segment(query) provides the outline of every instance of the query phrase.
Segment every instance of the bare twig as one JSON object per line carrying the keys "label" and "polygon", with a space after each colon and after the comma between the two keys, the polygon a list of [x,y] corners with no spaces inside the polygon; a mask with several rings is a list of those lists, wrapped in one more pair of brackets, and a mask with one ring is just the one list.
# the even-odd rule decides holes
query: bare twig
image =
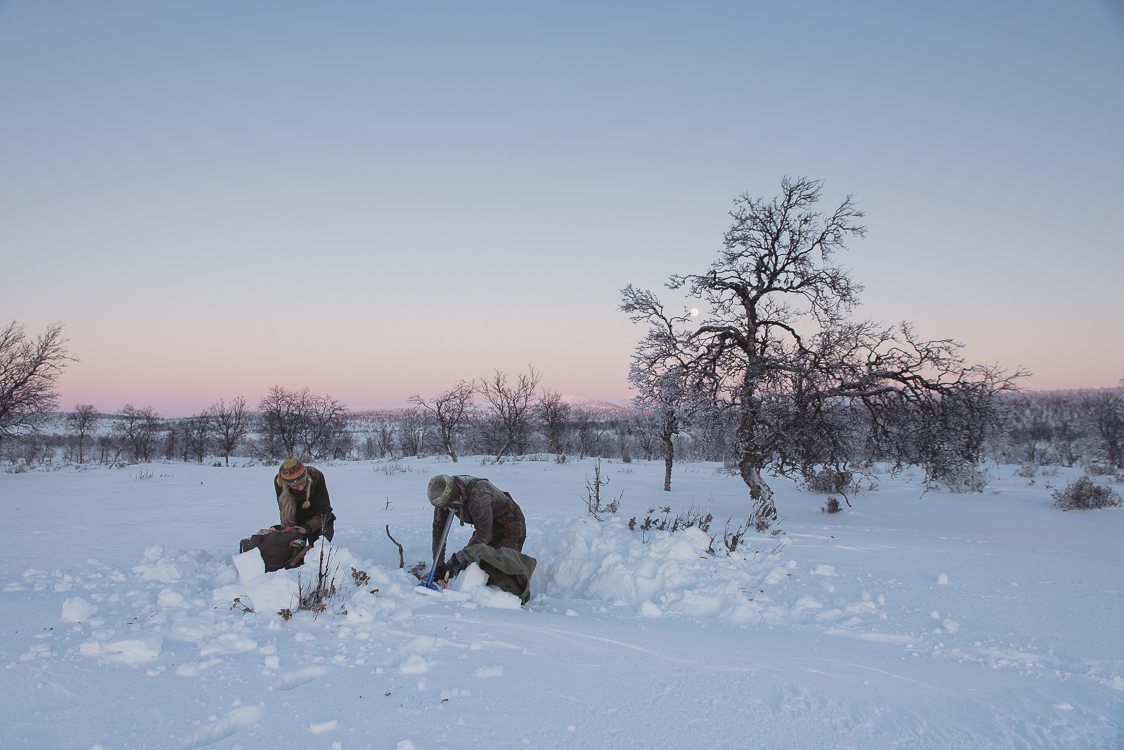
{"label": "bare twig", "polygon": [[389,529],[389,525],[386,525],[386,533],[389,539],[398,547],[400,559],[400,569],[404,569],[404,550],[402,545],[396,541],[390,533]]}

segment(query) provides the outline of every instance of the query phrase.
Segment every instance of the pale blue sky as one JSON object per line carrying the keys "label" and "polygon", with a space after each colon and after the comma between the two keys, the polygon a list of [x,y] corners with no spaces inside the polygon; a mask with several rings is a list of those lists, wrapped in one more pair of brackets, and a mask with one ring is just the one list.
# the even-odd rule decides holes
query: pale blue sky
{"label": "pale blue sky", "polygon": [[357,408],[400,405],[414,391],[429,396],[459,380],[533,365],[562,393],[616,400],[627,398],[628,359],[641,331],[616,309],[625,284],[657,289],[669,274],[703,271],[719,246],[733,198],[744,192],[771,198],[785,174],[825,179],[825,211],[853,192],[870,229],[841,259],[866,288],[860,315],[889,323],[909,318],[923,336],[959,338],[969,359],[1032,369],[1031,388],[1114,386],[1124,375],[1124,244],[1118,227],[1124,207],[1124,7],[1108,0],[1069,2],[544,3],[0,2],[0,243],[4,279],[0,319],[25,321],[32,332],[61,320],[78,358],[59,385],[64,409],[82,400],[110,412],[129,402],[179,416],[240,394],[255,402],[273,384],[331,394]]}

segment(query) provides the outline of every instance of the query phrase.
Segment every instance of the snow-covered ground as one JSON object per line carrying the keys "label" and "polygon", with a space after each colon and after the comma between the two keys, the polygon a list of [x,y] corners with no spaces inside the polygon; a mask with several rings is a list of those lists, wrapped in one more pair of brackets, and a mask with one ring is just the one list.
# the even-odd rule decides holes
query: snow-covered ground
{"label": "snow-covered ground", "polygon": [[[214,467],[173,463],[124,468],[0,474],[6,544],[0,552],[0,748],[454,748],[821,748],[1124,747],[1124,509],[1064,513],[1051,508],[1050,490],[1077,477],[1077,469],[1028,480],[1002,466],[984,495],[924,494],[917,478],[883,476],[843,514],[822,514],[825,499],[775,479],[782,534],[751,534],[732,555],[721,550],[722,527],[746,519],[746,487],[709,464],[679,464],[670,494],[662,492],[662,463],[602,463],[611,498],[623,492],[619,514],[599,523],[584,512],[592,462],[426,460],[322,465],[339,519],[333,552],[341,590],[326,612],[278,616],[278,605],[315,574],[314,568],[258,576],[232,559],[239,539],[276,519],[271,466]],[[444,594],[428,593],[403,569],[385,527],[405,546],[407,568],[427,557],[431,510],[424,496],[428,477],[443,472],[485,476],[517,498],[529,521],[526,552],[539,560],[529,606],[486,586],[471,568]],[[715,541],[696,531],[629,532],[628,519],[670,505],[674,514],[693,506],[713,513]],[[471,529],[455,527],[449,547],[463,546]],[[370,577],[358,586],[351,568]]]}

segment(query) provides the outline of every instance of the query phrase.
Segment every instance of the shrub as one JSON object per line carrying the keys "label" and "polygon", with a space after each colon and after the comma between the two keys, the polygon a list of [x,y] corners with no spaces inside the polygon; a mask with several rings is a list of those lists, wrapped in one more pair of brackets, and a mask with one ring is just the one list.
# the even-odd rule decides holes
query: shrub
{"label": "shrub", "polygon": [[592,482],[587,478],[586,482],[587,494],[584,499],[586,503],[588,512],[599,521],[603,521],[602,514],[614,514],[618,511],[623,492],[614,500],[610,502],[603,502],[600,489],[610,483],[608,478],[602,479],[600,468],[600,459],[597,459],[595,466],[595,474]]}
{"label": "shrub", "polygon": [[1064,511],[1076,509],[1100,509],[1110,507],[1119,507],[1122,503],[1121,497],[1110,488],[1099,485],[1089,476],[1083,476],[1061,490],[1057,490],[1052,493],[1055,500],[1053,507],[1058,508]]}
{"label": "shrub", "polygon": [[980,493],[984,491],[990,478],[987,472],[972,462],[955,457],[948,457],[947,460],[935,461],[926,467],[927,475],[926,479],[928,485],[932,486],[938,483],[945,485],[951,493]]}
{"label": "shrub", "polygon": [[1086,473],[1092,476],[1114,476],[1117,470],[1113,466],[1096,463],[1090,463],[1085,469]]}
{"label": "shrub", "polygon": [[298,590],[300,609],[311,611],[318,614],[326,610],[330,601],[340,592],[337,586],[339,567],[333,560],[334,549],[326,542],[320,545],[320,552],[316,580],[306,584],[298,573]]}
{"label": "shrub", "polygon": [[821,512],[825,512],[829,514],[837,513],[841,511],[841,507],[837,499],[833,497],[829,497],[825,505],[821,510]]}
{"label": "shrub", "polygon": [[853,475],[851,471],[826,468],[813,476],[808,483],[809,490],[817,494],[844,494],[853,481]]}
{"label": "shrub", "polygon": [[647,542],[647,531],[667,531],[671,533],[692,527],[696,527],[709,535],[709,528],[713,518],[712,513],[696,510],[693,505],[689,508],[677,514],[673,519],[671,515],[671,506],[660,507],[661,516],[653,516],[656,508],[650,508],[644,521],[638,524],[636,516],[631,518],[628,524],[629,531],[634,531],[638,529],[642,532],[642,541]]}

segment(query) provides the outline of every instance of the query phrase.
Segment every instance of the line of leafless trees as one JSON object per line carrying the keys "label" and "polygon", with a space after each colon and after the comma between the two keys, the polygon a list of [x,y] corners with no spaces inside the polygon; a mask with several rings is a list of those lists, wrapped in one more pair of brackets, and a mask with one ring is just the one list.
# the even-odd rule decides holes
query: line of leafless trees
{"label": "line of leafless trees", "polygon": [[[736,473],[738,415],[736,410],[701,403],[676,414],[673,432],[667,414],[657,410],[568,403],[556,392],[540,387],[519,417],[507,425],[482,397],[455,403],[470,384],[459,380],[448,391],[397,410],[351,412],[329,397],[274,387],[253,412],[243,397],[224,400],[189,418],[163,418],[150,407],[127,405],[115,413],[102,413],[85,403],[42,424],[38,433],[3,443],[1,462],[7,466],[58,463],[124,464],[149,461],[229,463],[232,456],[268,463],[294,454],[308,460],[379,460],[440,455],[485,457],[491,461],[531,456],[559,461],[591,457],[619,460],[667,460],[669,450],[676,460],[721,462]],[[924,431],[888,449],[869,437],[875,429],[864,409],[840,402],[827,407],[820,417],[834,427],[819,440],[812,440],[792,426],[789,443],[778,450],[778,463],[786,452],[794,472],[810,484],[886,462],[892,466],[921,465],[950,451],[953,457],[1003,464],[1081,466],[1109,470],[1124,469],[1124,388],[1005,394],[996,398],[986,419],[967,409],[954,418],[951,406],[944,416],[946,425],[964,421],[936,451]],[[778,404],[773,415],[793,426],[797,418]],[[533,372],[506,378],[509,386],[533,380]],[[514,433],[514,448],[505,448]],[[955,472],[945,480],[956,483]]]}

